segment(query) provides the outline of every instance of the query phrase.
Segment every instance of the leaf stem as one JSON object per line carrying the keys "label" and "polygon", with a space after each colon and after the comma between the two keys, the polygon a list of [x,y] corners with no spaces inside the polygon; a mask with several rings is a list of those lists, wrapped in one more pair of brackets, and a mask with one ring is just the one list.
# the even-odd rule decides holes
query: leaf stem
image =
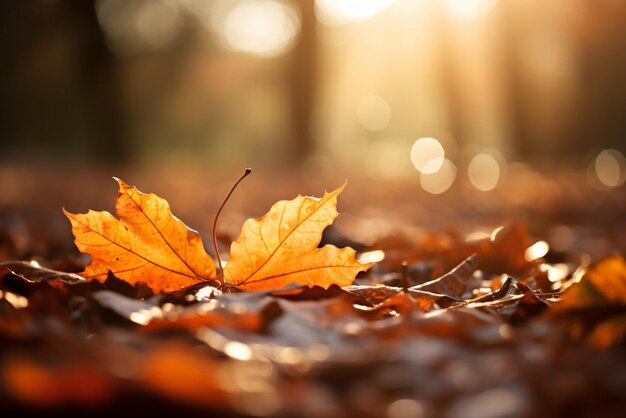
{"label": "leaf stem", "polygon": [[216,229],[218,218],[222,210],[232,194],[240,182],[252,172],[252,168],[246,168],[243,174],[232,187],[230,191],[218,209],[214,218],[213,225],[212,239],[215,252],[217,260],[217,264],[219,273],[217,278],[222,285],[224,284],[223,269],[219,251],[217,243],[216,233]]}
{"label": "leaf stem", "polygon": [[404,290],[408,289],[409,287],[408,263],[409,262],[405,261],[404,260],[401,264],[401,272],[402,286]]}

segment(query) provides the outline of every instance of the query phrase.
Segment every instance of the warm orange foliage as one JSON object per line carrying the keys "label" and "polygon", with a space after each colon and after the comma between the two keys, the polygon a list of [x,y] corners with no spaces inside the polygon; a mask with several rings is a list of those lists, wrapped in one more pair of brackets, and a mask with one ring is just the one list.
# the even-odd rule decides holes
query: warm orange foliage
{"label": "warm orange foliage", "polygon": [[102,373],[98,368],[88,364],[79,363],[52,368],[22,358],[15,358],[10,361],[6,361],[0,371],[4,379],[4,387],[16,398],[35,406],[41,407],[72,403],[85,405],[103,403],[109,399],[114,389],[110,378]]}
{"label": "warm orange foliage", "polygon": [[99,212],[91,211],[85,214],[74,214],[64,211],[71,222],[76,244],[80,251],[90,254],[92,259],[82,275],[89,279],[105,280],[109,271],[119,278],[133,284],[144,282],[155,291],[172,292],[192,285],[201,281],[215,278],[215,264],[205,250],[200,237],[196,231],[190,229],[172,214],[167,201],[153,194],[145,194],[117,179],[119,186],[119,194],[116,200],[116,210],[119,220],[106,211]]}
{"label": "warm orange foliage", "polygon": [[170,399],[188,402],[195,405],[222,405],[225,401],[225,395],[220,387],[220,380],[216,375],[219,368],[215,362],[182,345],[170,344],[161,346],[147,354],[137,372],[139,380],[148,388]]}
{"label": "warm orange foliage", "polygon": [[579,283],[573,285],[567,290],[562,299],[555,307],[558,310],[581,308],[585,308],[593,306],[603,306],[608,303],[613,304],[626,304],[626,262],[622,256],[614,255],[601,260],[586,273]]}
{"label": "warm orange foliage", "polygon": [[374,264],[362,264],[356,261],[354,249],[348,248],[340,249],[330,244],[318,249],[323,230],[339,215],[336,209],[337,197],[345,187],[345,184],[331,192],[326,192],[321,199],[299,196],[292,200],[276,202],[266,215],[258,219],[250,219],[246,221],[238,238],[232,243],[230,260],[226,266],[224,274],[227,282],[246,290],[259,290],[279,288],[291,283],[298,283],[311,286],[315,285],[326,288],[333,284],[343,286],[350,285],[358,272],[366,270]]}
{"label": "warm orange foliage", "polygon": [[[82,275],[89,279],[105,280],[109,272],[131,284],[144,283],[157,292],[173,292],[207,280],[216,279],[215,264],[204,248],[199,234],[172,215],[167,201],[153,194],[145,194],[117,179],[121,190],[116,200],[116,210],[119,220],[106,211],[77,214],[65,213],[71,222],[76,244],[80,251],[91,255],[92,259]],[[372,264],[361,264],[355,260],[355,251],[349,247],[340,249],[331,245],[318,248],[323,230],[339,215],[336,209],[337,197],[345,185],[319,199],[300,196],[290,201],[280,201],[262,218],[248,220],[244,225],[241,234],[232,244],[231,256],[224,273],[226,282],[245,290],[258,290],[279,288],[291,283],[298,283],[327,288],[334,283],[343,286],[351,284],[358,272],[367,270]]]}
{"label": "warm orange foliage", "polygon": [[603,259],[589,269],[580,282],[572,285],[565,293],[562,298],[554,307],[551,313],[571,319],[574,325],[571,327],[572,333],[579,337],[583,329],[587,329],[587,341],[593,346],[599,348],[606,348],[626,339],[626,314],[623,313],[626,306],[626,262],[621,255],[613,255]]}

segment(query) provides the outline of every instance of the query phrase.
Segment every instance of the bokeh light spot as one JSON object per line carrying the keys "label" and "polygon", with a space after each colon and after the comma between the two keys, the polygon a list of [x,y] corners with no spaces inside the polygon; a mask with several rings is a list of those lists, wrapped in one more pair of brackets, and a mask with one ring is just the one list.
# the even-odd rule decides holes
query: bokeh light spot
{"label": "bokeh light spot", "polygon": [[480,153],[473,157],[468,167],[468,176],[471,183],[476,189],[483,191],[488,191],[494,189],[498,183],[501,170],[497,160],[492,155],[484,153]]}
{"label": "bokeh light spot", "polygon": [[252,352],[251,348],[247,345],[243,343],[235,341],[230,341],[225,344],[224,349],[224,353],[230,357],[235,359],[244,361],[252,359]]}
{"label": "bokeh light spot", "polygon": [[233,50],[266,57],[276,56],[286,51],[291,47],[300,28],[300,19],[293,7],[281,2],[270,0],[247,0],[249,1],[234,2],[232,7],[228,11],[223,22],[216,25],[216,29],[225,47]]}
{"label": "bokeh light spot", "polygon": [[107,43],[112,52],[121,55],[128,55],[145,50],[155,50],[166,47],[176,39],[183,26],[183,19],[176,3],[168,0],[144,0],[131,2],[123,0],[98,0],[95,5],[98,22],[105,34]]}
{"label": "bokeh light spot", "polygon": [[412,147],[410,157],[413,164],[418,171],[423,174],[428,174],[437,172],[442,166],[444,162],[445,152],[443,147],[439,141],[433,138],[425,137],[417,140]]}
{"label": "bokeh light spot", "polygon": [[456,167],[453,163],[446,159],[444,159],[443,163],[438,171],[431,173],[423,173],[420,177],[420,184],[424,190],[432,194],[441,194],[450,188],[456,179],[457,171]]}
{"label": "bokeh light spot", "polygon": [[357,260],[361,263],[369,263],[374,262],[376,263],[381,261],[385,259],[385,255],[384,251],[380,250],[373,250],[375,251],[364,252],[357,256]]}
{"label": "bokeh light spot", "polygon": [[622,185],[626,177],[624,171],[626,167],[624,155],[620,151],[613,149],[607,149],[600,152],[596,158],[594,164],[595,173],[599,181],[606,187],[616,187]]}
{"label": "bokeh light spot", "polygon": [[424,416],[424,410],[422,405],[418,401],[411,399],[398,399],[390,404],[387,408],[387,418],[420,418]]}
{"label": "bokeh light spot", "polygon": [[550,247],[548,243],[544,241],[538,241],[526,249],[524,254],[524,258],[529,262],[536,260],[545,256],[548,252]]}

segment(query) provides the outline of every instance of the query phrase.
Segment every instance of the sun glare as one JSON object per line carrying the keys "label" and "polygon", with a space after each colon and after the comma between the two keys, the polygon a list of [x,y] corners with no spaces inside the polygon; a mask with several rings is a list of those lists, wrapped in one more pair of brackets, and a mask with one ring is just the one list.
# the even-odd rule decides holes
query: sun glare
{"label": "sun glare", "polygon": [[484,16],[496,5],[496,0],[443,0],[443,4],[447,12],[453,17],[464,20],[473,20]]}
{"label": "sun glare", "polygon": [[223,22],[215,28],[226,47],[230,49],[255,55],[269,57],[278,55],[288,50],[292,45],[300,29],[300,20],[298,15],[292,7],[284,3],[272,0],[250,0],[235,3],[227,13]]}
{"label": "sun glare", "polygon": [[316,15],[322,23],[333,26],[354,22],[365,21],[377,15],[387,9],[393,2],[393,0],[316,0],[315,4],[316,8]]}

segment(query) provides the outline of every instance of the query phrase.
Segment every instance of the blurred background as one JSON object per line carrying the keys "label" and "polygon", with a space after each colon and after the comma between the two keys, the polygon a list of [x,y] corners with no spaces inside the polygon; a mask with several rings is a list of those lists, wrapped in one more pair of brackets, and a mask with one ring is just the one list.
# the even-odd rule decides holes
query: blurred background
{"label": "blurred background", "polygon": [[[395,218],[433,229],[478,222],[496,224],[517,215],[526,217],[537,234],[551,234],[546,225],[603,224],[611,240],[589,246],[605,251],[626,246],[624,222],[626,163],[626,2],[620,0],[236,0],[32,0],[0,4],[0,163],[1,204],[4,228],[33,231],[35,224],[57,225],[40,234],[68,237],[67,224],[57,210],[63,205],[74,211],[111,207],[115,191],[112,174],[166,197],[201,229],[208,229],[211,214],[243,167],[252,166],[257,172],[233,199],[223,227],[238,230],[241,218],[263,214],[271,202],[300,193],[320,194],[349,178],[354,185],[346,190],[346,209],[362,215],[342,222],[353,238],[370,243],[390,229]],[[561,229],[561,241],[573,240],[571,231]]]}

